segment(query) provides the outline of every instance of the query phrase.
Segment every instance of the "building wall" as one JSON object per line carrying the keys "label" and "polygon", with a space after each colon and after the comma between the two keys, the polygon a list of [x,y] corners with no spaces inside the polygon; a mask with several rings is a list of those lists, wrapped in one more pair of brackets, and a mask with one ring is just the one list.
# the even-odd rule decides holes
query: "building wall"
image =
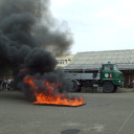
{"label": "building wall", "polygon": [[57,66],[56,67],[56,68],[60,68],[65,66],[69,64],[73,58],[75,56],[73,55],[65,55],[67,56],[62,56],[56,57],[56,59],[58,62]]}

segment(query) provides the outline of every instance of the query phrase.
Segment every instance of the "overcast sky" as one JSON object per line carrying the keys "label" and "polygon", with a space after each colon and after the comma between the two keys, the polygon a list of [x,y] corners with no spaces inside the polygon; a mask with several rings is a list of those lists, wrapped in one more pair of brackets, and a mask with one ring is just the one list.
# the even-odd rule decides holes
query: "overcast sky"
{"label": "overcast sky", "polygon": [[119,50],[130,49],[134,49],[134,1],[132,0],[51,0],[51,11],[54,17],[58,19],[60,21],[66,21],[68,24],[69,29],[70,27],[72,34],[73,32],[74,43],[71,49],[72,54],[74,54],[78,52],[89,51],[111,50]]}

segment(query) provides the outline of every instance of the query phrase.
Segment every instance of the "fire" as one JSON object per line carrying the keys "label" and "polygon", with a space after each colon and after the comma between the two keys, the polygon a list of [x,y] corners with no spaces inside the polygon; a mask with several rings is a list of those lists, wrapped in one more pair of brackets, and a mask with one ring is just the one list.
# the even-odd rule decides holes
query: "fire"
{"label": "fire", "polygon": [[26,68],[22,69],[21,68],[20,72],[23,72],[27,70]]}
{"label": "fire", "polygon": [[55,90],[54,89],[59,87],[62,84],[58,83],[51,83],[47,81],[43,81],[42,86],[46,88],[45,89],[44,91],[40,91],[38,90],[39,88],[40,87],[35,84],[35,80],[34,78],[30,76],[26,76],[24,79],[24,83],[26,83],[30,86],[32,87],[34,95],[35,95],[36,99],[37,100],[32,103],[35,104],[44,104],[59,105],[73,106],[77,106],[84,105],[85,103],[82,97],[78,98],[79,97],[73,97],[73,99],[70,99],[68,95],[67,94],[55,93],[54,94]]}

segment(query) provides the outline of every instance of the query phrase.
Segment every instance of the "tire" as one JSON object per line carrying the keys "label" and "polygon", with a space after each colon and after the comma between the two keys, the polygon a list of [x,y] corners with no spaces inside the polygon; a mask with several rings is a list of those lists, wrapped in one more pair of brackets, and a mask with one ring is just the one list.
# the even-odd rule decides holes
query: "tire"
{"label": "tire", "polygon": [[80,86],[78,86],[76,82],[73,81],[73,89],[70,91],[75,92],[81,91],[80,90]]}
{"label": "tire", "polygon": [[110,93],[114,92],[114,88],[113,84],[109,82],[105,82],[103,85],[103,92],[106,93]]}

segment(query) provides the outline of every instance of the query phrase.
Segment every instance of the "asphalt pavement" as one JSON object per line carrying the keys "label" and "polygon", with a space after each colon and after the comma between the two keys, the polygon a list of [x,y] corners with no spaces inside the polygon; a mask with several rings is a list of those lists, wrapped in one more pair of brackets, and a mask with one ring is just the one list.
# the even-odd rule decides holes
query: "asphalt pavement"
{"label": "asphalt pavement", "polygon": [[86,105],[78,107],[51,106],[39,105],[34,105],[30,102],[26,100],[24,94],[20,92],[16,91],[1,91],[0,94],[0,134],[134,134],[134,89],[128,90],[123,90],[118,90],[118,92],[109,94],[103,93],[69,93],[69,95],[83,96]]}

